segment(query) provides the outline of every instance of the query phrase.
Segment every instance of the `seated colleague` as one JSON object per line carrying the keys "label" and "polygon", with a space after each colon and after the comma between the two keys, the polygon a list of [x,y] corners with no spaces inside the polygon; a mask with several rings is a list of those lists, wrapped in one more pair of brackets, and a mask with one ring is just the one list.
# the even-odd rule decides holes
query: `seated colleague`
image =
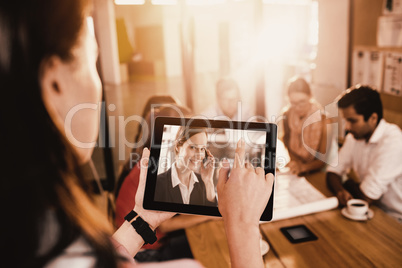
{"label": "seated colleague", "polygon": [[[340,150],[339,157],[339,162],[337,166],[328,168],[327,179],[328,186],[336,195],[341,205],[345,205],[348,200],[354,198],[364,199],[370,203],[376,201],[385,211],[402,220],[402,167],[401,163],[402,151],[402,133],[398,126],[388,123],[382,118],[383,114],[382,104],[379,93],[370,87],[358,85],[347,90],[338,100],[338,105],[346,122],[345,128],[349,133],[346,137],[343,145]],[[342,184],[342,176],[346,174],[351,168],[359,178],[357,182],[350,178]]]}
{"label": "seated colleague", "polygon": [[[174,148],[175,161],[169,170],[157,176],[155,192],[155,199],[156,201],[198,205],[216,206],[216,202],[215,189],[213,181],[215,159],[207,148],[207,135],[206,128],[180,127],[177,133]],[[204,164],[202,160],[207,159]],[[200,173],[194,173],[199,170]]]}
{"label": "seated colleague", "polygon": [[[151,138],[151,119],[160,116],[187,117],[192,114],[188,108],[174,104],[162,104],[152,110],[152,115],[151,117],[150,106],[145,106],[150,110],[144,116],[144,124],[137,135],[136,142],[142,141],[143,145],[132,149],[135,155],[132,159],[139,159],[125,166],[134,166],[121,183],[120,189],[116,196],[115,209],[115,226],[118,227],[124,223],[124,218],[132,209],[135,205],[135,200],[132,194],[137,192],[139,182],[140,170],[140,160],[143,148],[149,147]],[[211,219],[217,219],[214,217],[201,216],[193,215],[178,215],[164,222],[155,230],[158,241],[153,244],[147,244],[142,247],[143,251],[139,252],[134,258],[140,262],[159,261],[184,258],[191,258],[193,257],[183,229]],[[148,133],[147,137],[143,137],[144,133]]]}
{"label": "seated colleague", "polygon": [[[286,166],[290,168],[290,172],[296,174],[301,174],[312,171],[318,170],[324,167],[326,163],[316,157],[317,153],[326,153],[327,139],[327,131],[325,117],[321,112],[322,108],[313,98],[309,84],[302,77],[295,77],[289,80],[287,90],[287,96],[290,104],[284,109],[283,118],[283,142],[289,153],[290,161]],[[304,126],[306,119],[312,120],[314,123]],[[305,148],[307,147],[311,150],[309,151]],[[315,155],[311,151],[316,153]]]}
{"label": "seated colleague", "polygon": [[200,113],[210,119],[227,120],[229,119],[235,121],[246,121],[250,119],[253,115],[251,112],[249,107],[241,102],[240,91],[238,85],[234,79],[230,78],[221,78],[216,84],[216,94],[217,102],[215,105],[208,107],[204,112]]}
{"label": "seated colleague", "polygon": [[[80,166],[89,161],[98,135],[99,109],[82,109],[72,117],[72,125],[66,120],[77,107],[90,104],[100,109],[98,104],[101,100],[101,84],[96,66],[97,56],[96,41],[86,23],[86,18],[91,15],[91,1],[82,0],[30,0],[0,4],[0,79],[6,101],[0,105],[0,125],[5,128],[0,133],[0,139],[5,142],[2,147],[2,153],[8,157],[0,161],[2,190],[0,206],[3,213],[12,220],[0,220],[0,235],[2,243],[0,254],[2,261],[13,267],[142,267],[134,262],[133,258],[145,241],[153,241],[145,234],[135,229],[128,220],[112,235],[112,227],[105,216],[96,205],[92,191],[81,171]],[[274,177],[271,173],[265,176],[262,168],[249,168],[239,164],[230,171],[226,161],[219,173],[218,191],[221,200],[219,208],[224,220],[233,267],[264,267],[259,245],[259,219],[270,197]],[[150,150],[144,149],[139,183],[134,210],[149,226],[151,232],[163,222],[171,218],[175,213],[145,210],[142,206]],[[181,260],[152,265],[167,267],[201,267],[195,260]],[[244,158],[244,146],[238,146],[237,154],[242,163]],[[20,161],[22,151],[28,159],[21,170]],[[134,225],[140,221],[137,216],[133,221]],[[244,191],[237,191],[242,184]]]}
{"label": "seated colleague", "polygon": [[[180,101],[173,96],[169,95],[152,95],[147,101],[144,108],[141,116],[142,120],[138,125],[137,129],[137,133],[134,139],[135,144],[141,143],[144,137],[142,135],[143,131],[142,127],[147,123],[148,131],[150,131],[150,127],[151,121],[145,121],[150,112],[156,109],[157,110],[164,107],[168,107],[174,105],[181,106]],[[141,156],[142,148],[149,147],[151,135],[149,132],[148,138],[143,142],[145,142],[144,146],[134,146],[130,155],[129,159],[124,165],[117,180],[116,188],[115,193],[115,198],[117,198],[122,184],[127,176],[130,172],[134,166],[135,162],[139,161],[139,158],[133,159],[133,157]],[[182,110],[181,113],[190,111],[186,107],[185,110]],[[174,116],[181,116],[184,114],[174,114]]]}

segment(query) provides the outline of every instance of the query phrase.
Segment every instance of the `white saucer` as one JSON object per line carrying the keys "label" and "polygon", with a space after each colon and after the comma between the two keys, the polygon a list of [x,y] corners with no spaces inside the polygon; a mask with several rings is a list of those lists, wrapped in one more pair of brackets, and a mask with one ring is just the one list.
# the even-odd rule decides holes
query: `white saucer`
{"label": "white saucer", "polygon": [[374,212],[370,209],[368,209],[367,214],[363,215],[353,215],[349,214],[346,207],[344,207],[341,211],[342,215],[351,220],[360,221],[365,221],[370,219],[373,218],[374,214]]}
{"label": "white saucer", "polygon": [[267,252],[268,254],[269,248],[269,244],[264,240],[260,239],[260,246],[261,252],[261,256],[264,256]]}

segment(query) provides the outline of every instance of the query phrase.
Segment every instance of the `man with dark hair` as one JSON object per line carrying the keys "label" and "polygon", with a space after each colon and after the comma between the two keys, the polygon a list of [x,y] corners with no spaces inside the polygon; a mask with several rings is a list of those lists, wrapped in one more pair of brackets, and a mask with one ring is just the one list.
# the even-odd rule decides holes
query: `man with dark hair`
{"label": "man with dark hair", "polygon": [[[376,201],[380,207],[402,222],[402,132],[398,126],[386,122],[383,118],[382,104],[379,93],[370,87],[358,85],[347,90],[338,100],[338,105],[346,121],[345,130],[349,132],[339,153],[339,164],[335,167],[327,167],[327,183],[329,187],[336,195],[339,201],[340,205],[344,206],[349,199],[356,198],[363,199],[371,203]],[[342,179],[352,168],[357,178]]]}

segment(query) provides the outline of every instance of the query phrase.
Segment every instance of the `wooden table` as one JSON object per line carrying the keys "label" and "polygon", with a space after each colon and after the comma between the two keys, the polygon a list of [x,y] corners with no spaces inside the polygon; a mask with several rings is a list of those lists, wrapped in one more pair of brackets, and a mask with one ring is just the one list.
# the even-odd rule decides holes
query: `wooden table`
{"label": "wooden table", "polygon": [[[261,233],[270,246],[270,250],[264,257],[265,267],[402,267],[402,226],[376,206],[370,206],[374,213],[373,219],[365,222],[358,222],[349,220],[342,216],[339,209],[273,222],[260,224]],[[187,229],[186,232],[194,257],[206,267],[211,268],[217,267],[221,268],[230,267],[229,253],[222,219],[203,223]],[[279,228],[298,224],[304,224],[317,236],[319,240],[295,244],[290,243],[279,230]],[[315,173],[305,177],[326,196],[331,196],[331,192],[326,187],[324,173]]]}

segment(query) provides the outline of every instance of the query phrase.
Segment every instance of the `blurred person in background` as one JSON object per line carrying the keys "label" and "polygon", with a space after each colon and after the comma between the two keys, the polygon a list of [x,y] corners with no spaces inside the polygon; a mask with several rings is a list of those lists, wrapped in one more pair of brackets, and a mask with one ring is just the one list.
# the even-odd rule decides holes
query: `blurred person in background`
{"label": "blurred person in background", "polygon": [[[327,183],[329,187],[337,197],[341,206],[345,206],[348,199],[357,198],[365,200],[370,204],[374,203],[378,205],[385,211],[400,222],[402,222],[402,135],[401,129],[397,125],[386,122],[383,118],[383,109],[380,94],[369,86],[356,85],[345,91],[337,100],[338,105],[345,121],[345,129],[348,133],[339,153],[339,165],[327,168]],[[352,169],[357,177],[347,176]]]}
{"label": "blurred person in background", "polygon": [[237,83],[234,79],[228,77],[224,77],[217,81],[215,91],[216,89],[216,95],[217,103],[209,107],[204,111],[200,114],[205,116],[210,119],[221,120],[244,121],[248,121],[253,115],[250,110],[250,108],[241,101],[240,89]]}
{"label": "blurred person in background", "polygon": [[[309,84],[301,77],[294,77],[288,81],[287,92],[287,97],[290,104],[284,109],[283,116],[283,128],[282,139],[284,144],[288,151],[290,157],[290,161],[287,165],[291,173],[299,175],[313,171],[319,170],[325,167],[326,163],[315,155],[305,148],[308,147],[312,152],[326,154],[327,142],[333,139],[326,136],[331,135],[331,131],[327,131],[325,115],[321,113],[322,108],[313,97],[311,91]],[[304,125],[307,119],[314,122]]]}

